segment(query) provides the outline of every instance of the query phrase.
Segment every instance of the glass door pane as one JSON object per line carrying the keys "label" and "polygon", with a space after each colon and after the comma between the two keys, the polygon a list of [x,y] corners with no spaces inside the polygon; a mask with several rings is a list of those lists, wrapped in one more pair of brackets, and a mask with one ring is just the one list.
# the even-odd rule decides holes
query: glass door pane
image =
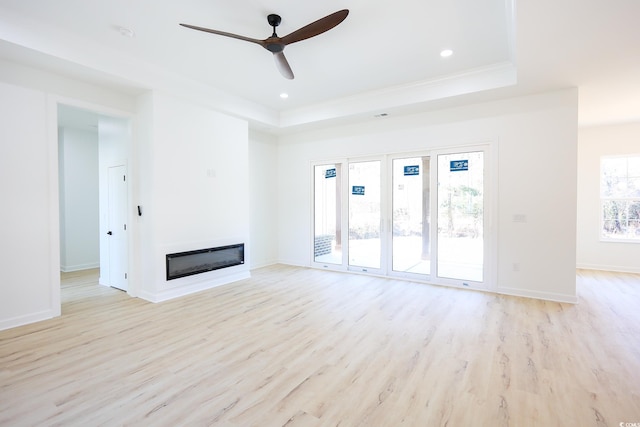
{"label": "glass door pane", "polygon": [[349,245],[348,249],[349,259],[349,266],[360,267],[364,272],[368,268],[379,269],[381,264],[381,193],[381,161],[367,161],[349,163]]}
{"label": "glass door pane", "polygon": [[314,166],[314,261],[321,263],[342,264],[341,204],[341,164],[335,164]]}
{"label": "glass door pane", "polygon": [[430,157],[397,158],[393,160],[392,213],[392,271],[429,275],[431,262],[430,245],[430,211],[429,207],[430,195]]}
{"label": "glass door pane", "polygon": [[484,152],[469,152],[452,154],[438,155],[438,176],[437,199],[438,206],[437,221],[437,277],[483,282],[484,244]]}

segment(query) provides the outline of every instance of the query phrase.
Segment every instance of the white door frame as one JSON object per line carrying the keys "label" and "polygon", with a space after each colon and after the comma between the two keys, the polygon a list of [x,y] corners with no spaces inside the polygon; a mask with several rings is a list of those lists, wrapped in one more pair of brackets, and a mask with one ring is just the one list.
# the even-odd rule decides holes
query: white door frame
{"label": "white door frame", "polygon": [[432,184],[431,199],[431,205],[434,209],[437,218],[438,191],[437,193],[438,155],[483,151],[483,165],[484,173],[483,186],[484,190],[483,199],[483,282],[475,282],[466,280],[437,277],[438,269],[437,264],[438,258],[437,247],[438,241],[438,226],[437,219],[431,222],[431,231],[433,238],[431,242],[432,262],[430,283],[439,284],[455,287],[495,291],[497,287],[495,277],[495,265],[497,261],[497,254],[495,250],[495,243],[497,239],[493,225],[495,221],[493,215],[497,211],[495,203],[497,192],[493,185],[494,164],[493,143],[482,144],[444,148],[431,151]]}
{"label": "white door frame", "polygon": [[[50,258],[49,262],[50,286],[49,298],[50,304],[50,311],[54,317],[61,315],[60,263],[60,237],[59,172],[59,163],[58,152],[59,148],[58,127],[58,105],[61,104],[93,111],[99,114],[128,120],[132,128],[134,124],[134,114],[126,111],[57,95],[47,95],[47,134],[49,157],[49,219],[50,241],[49,250]],[[137,293],[136,269],[133,263],[133,248],[136,243],[134,229],[130,227],[131,232],[128,241],[129,287],[128,294],[135,297]],[[127,159],[134,159],[133,136],[127,145]],[[132,201],[135,185],[130,181],[128,196],[128,207],[133,206]],[[131,209],[128,211],[128,224],[133,226]],[[133,175],[130,170],[128,175]]]}

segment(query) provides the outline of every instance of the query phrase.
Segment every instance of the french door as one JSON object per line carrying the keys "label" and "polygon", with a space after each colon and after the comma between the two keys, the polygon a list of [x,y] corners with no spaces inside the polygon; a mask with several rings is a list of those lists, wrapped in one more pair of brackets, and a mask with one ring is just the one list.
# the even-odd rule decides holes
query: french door
{"label": "french door", "polygon": [[437,252],[437,276],[442,279],[459,280],[468,285],[468,281],[482,283],[485,275],[485,255],[486,249],[485,234],[486,222],[485,218],[486,194],[484,182],[485,170],[485,151],[437,154],[437,193],[436,197],[437,209],[436,217],[437,225],[435,248]]}
{"label": "french door", "polygon": [[431,159],[429,155],[423,156],[399,157],[392,158],[391,194],[392,200],[391,210],[391,272],[402,275],[409,275],[413,274],[429,276],[431,272],[431,200],[430,196],[431,180]]}
{"label": "french door", "polygon": [[313,264],[318,267],[349,270],[485,289],[491,276],[488,267],[491,258],[488,229],[490,209],[490,195],[487,175],[488,145],[457,150],[441,150],[412,154],[389,155],[377,158],[351,159],[313,165],[314,193],[313,218]]}
{"label": "french door", "polygon": [[381,160],[370,160],[368,161],[354,161],[349,163],[348,186],[348,265],[350,269],[368,272],[380,272],[382,265],[382,252],[383,234],[381,194],[382,190],[381,179]]}

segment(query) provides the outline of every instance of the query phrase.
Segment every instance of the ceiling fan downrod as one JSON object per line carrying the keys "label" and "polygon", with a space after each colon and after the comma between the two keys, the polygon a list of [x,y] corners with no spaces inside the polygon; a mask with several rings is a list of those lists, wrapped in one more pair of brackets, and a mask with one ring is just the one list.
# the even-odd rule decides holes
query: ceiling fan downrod
{"label": "ceiling fan downrod", "polygon": [[273,32],[272,37],[278,37],[276,33],[276,27],[280,25],[281,21],[281,17],[279,15],[275,14],[269,14],[267,18],[269,25],[273,27]]}

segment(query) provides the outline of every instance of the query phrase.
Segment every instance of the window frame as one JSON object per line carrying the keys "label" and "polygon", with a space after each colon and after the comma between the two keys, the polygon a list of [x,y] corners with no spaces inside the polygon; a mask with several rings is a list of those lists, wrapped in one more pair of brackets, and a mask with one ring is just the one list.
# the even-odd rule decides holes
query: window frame
{"label": "window frame", "polygon": [[[637,234],[637,237],[624,237],[627,235],[622,235],[619,237],[608,237],[604,232],[605,228],[604,226],[606,221],[604,211],[605,204],[609,202],[623,202],[640,203],[640,195],[636,196],[605,196],[603,193],[603,182],[604,164],[607,160],[618,159],[624,159],[628,161],[629,159],[634,158],[640,162],[640,153],[636,154],[611,155],[605,155],[600,157],[600,164],[598,181],[599,189],[599,212],[598,233],[599,241],[609,243],[623,243],[640,244],[640,234]],[[630,179],[628,170],[625,178],[627,181]],[[633,178],[640,178],[640,177],[630,177]]]}
{"label": "window frame", "polygon": [[[485,141],[474,144],[430,148],[417,151],[403,151],[374,155],[367,155],[339,158],[313,159],[309,161],[310,192],[309,215],[310,222],[309,233],[310,238],[309,251],[310,267],[336,271],[349,271],[355,273],[377,275],[391,278],[398,277],[414,281],[476,290],[497,291],[497,230],[495,226],[497,219],[493,217],[497,211],[497,181],[493,176],[498,159],[498,143],[494,141]],[[438,260],[437,247],[437,220],[432,216],[430,231],[432,238],[430,243],[431,265],[430,274],[424,274],[393,271],[392,247],[393,207],[391,189],[393,185],[393,160],[397,158],[429,156],[430,160],[430,204],[432,212],[437,204],[437,155],[464,153],[482,150],[484,167],[483,250],[483,281],[479,282],[463,279],[438,276],[437,265]],[[344,232],[349,229],[349,206],[348,197],[350,184],[345,172],[351,163],[365,162],[372,160],[381,160],[381,237],[381,263],[379,269],[368,268],[364,270],[360,267],[349,265],[349,249],[347,244],[345,249]],[[317,260],[314,253],[315,249],[315,167],[342,163],[341,184],[341,229],[343,234],[341,263],[321,262]]]}

